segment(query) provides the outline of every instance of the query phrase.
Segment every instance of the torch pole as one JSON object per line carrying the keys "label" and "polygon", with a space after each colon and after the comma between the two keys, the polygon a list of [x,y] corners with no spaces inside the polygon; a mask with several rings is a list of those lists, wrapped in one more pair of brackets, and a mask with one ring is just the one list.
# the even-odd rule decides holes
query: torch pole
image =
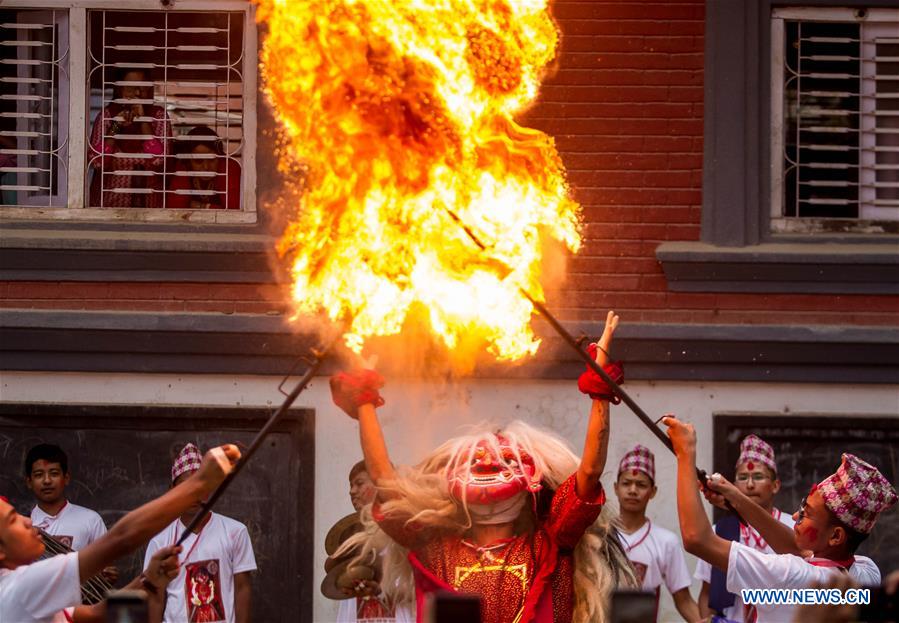
{"label": "torch pole", "polygon": [[[591,370],[598,374],[613,392],[617,395],[660,441],[669,450],[674,453],[672,442],[646,413],[621,386],[610,377],[602,368],[578,343],[574,338],[542,303],[534,298],[525,288],[519,285],[520,291],[540,313],[567,344],[572,348]],[[483,251],[490,251],[487,247],[461,218],[447,207],[447,212],[466,233],[473,242]],[[709,478],[706,471],[696,467],[697,478],[704,484],[708,482]],[[504,265],[505,270],[509,270],[508,266]]]}
{"label": "torch pole", "polygon": [[213,492],[209,499],[203,503],[201,509],[185,529],[178,540],[176,545],[181,545],[195,528],[202,524],[216,502],[223,494],[231,483],[261,446],[264,440],[299,396],[306,388],[324,361],[327,353],[340,337],[337,336],[321,350],[312,349],[313,359],[310,365],[291,392],[287,396],[281,405],[271,416],[233,468]]}

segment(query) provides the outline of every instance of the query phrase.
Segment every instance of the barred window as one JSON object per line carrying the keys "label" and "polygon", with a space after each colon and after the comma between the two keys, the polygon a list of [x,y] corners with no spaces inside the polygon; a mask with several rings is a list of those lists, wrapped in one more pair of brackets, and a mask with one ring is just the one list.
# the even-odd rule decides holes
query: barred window
{"label": "barred window", "polygon": [[49,207],[66,205],[67,125],[66,109],[68,98],[68,35],[67,12],[50,10],[0,10],[0,133],[0,204]]}
{"label": "barred window", "polygon": [[0,11],[3,95],[0,99],[1,216],[9,218],[54,218],[128,221],[235,223],[255,221],[255,156],[256,35],[251,3],[246,0],[195,0],[188,5],[161,10],[138,10],[148,4],[126,0],[115,10],[91,8],[90,3],[67,3],[70,9],[29,10],[22,0],[7,0],[24,8]]}
{"label": "barred window", "polygon": [[775,9],[772,24],[772,194],[772,230],[782,232],[893,232],[899,219],[899,10],[805,9]]}

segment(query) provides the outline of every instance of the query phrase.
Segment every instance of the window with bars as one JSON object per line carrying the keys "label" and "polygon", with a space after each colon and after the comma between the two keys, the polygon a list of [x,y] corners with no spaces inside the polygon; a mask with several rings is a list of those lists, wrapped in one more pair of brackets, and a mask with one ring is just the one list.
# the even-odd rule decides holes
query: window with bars
{"label": "window with bars", "polygon": [[66,205],[67,127],[59,122],[65,119],[68,98],[67,87],[68,25],[66,11],[48,10],[0,10],[0,129],[0,202],[5,205],[54,207]]}
{"label": "window with bars", "polygon": [[128,221],[230,223],[255,222],[254,153],[256,68],[255,31],[250,3],[239,0],[216,2],[197,0],[169,10],[139,10],[148,3],[124,0],[120,10],[81,7],[33,10],[25,8],[0,11],[0,77],[4,85],[0,106],[0,165],[0,216],[19,218],[53,218]]}
{"label": "window with bars", "polygon": [[775,10],[772,22],[772,230],[776,232],[893,232],[899,219],[899,10],[886,9],[870,10],[792,8]]}

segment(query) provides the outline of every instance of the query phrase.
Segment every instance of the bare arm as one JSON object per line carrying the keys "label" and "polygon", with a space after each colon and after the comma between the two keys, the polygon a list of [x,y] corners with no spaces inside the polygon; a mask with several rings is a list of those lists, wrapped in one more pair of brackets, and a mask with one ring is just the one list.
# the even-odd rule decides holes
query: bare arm
{"label": "bare arm", "polygon": [[717,497],[722,497],[727,500],[744,521],[754,528],[777,554],[792,554],[801,556],[805,553],[796,546],[794,531],[776,519],[767,511],[745,495],[734,485],[722,477],[712,478],[706,486],[712,490],[705,495],[707,499],[714,504],[718,502]]}
{"label": "bare arm", "polygon": [[381,427],[376,412],[375,407],[371,404],[363,404],[358,409],[358,418],[360,430],[360,441],[367,470],[372,481],[377,485],[381,485],[384,481],[394,479],[395,471],[391,463]]}
{"label": "bare arm", "polygon": [[668,427],[668,434],[672,442],[677,459],[677,503],[680,528],[685,550],[706,561],[722,570],[727,571],[731,542],[716,535],[703,509],[699,488],[696,481],[696,437],[692,425],[681,422],[672,416],[666,416],[662,422]]}
{"label": "bare arm", "polygon": [[[593,400],[592,402],[583,451],[576,478],[576,489],[579,496],[583,499],[593,499],[598,493],[601,485],[600,480],[607,459],[609,436],[609,403],[605,400]],[[620,319],[613,311],[608,311],[604,331],[598,343],[596,360],[601,367],[609,361],[606,352],[611,344],[612,337]]]}
{"label": "bare arm", "polygon": [[221,482],[241,455],[236,446],[226,445],[211,450],[206,453],[199,471],[194,475],[156,499],[127,514],[110,529],[105,535],[78,552],[79,575],[81,579],[93,577],[109,564],[139,547],[188,509],[192,504],[205,498]]}
{"label": "bare arm", "polygon": [[234,577],[235,594],[234,599],[235,623],[250,623],[251,603],[251,598],[252,594],[250,572],[237,573]]}
{"label": "bare arm", "polygon": [[672,594],[675,605],[678,611],[685,620],[689,623],[698,623],[701,619],[698,605],[694,600],[690,594],[689,587],[685,587]]}
{"label": "bare arm", "polygon": [[698,605],[700,615],[702,620],[708,619],[713,613],[709,606],[709,598],[710,584],[707,582],[702,582],[701,590],[699,594]]}

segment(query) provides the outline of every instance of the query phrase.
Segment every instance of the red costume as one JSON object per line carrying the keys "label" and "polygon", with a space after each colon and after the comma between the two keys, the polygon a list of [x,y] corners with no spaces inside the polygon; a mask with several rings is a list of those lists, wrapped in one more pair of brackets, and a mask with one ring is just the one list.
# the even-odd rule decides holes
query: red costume
{"label": "red costume", "polygon": [[422,620],[424,595],[435,590],[444,589],[477,594],[483,597],[483,623],[567,623],[571,622],[574,603],[573,578],[573,550],[587,529],[598,517],[605,501],[605,494],[601,489],[595,500],[582,500],[577,496],[574,473],[554,493],[549,511],[534,532],[522,534],[486,547],[478,548],[456,535],[442,535],[405,526],[403,520],[384,516],[376,503],[373,513],[381,528],[401,545],[410,549],[409,558],[415,574],[418,620]]}

